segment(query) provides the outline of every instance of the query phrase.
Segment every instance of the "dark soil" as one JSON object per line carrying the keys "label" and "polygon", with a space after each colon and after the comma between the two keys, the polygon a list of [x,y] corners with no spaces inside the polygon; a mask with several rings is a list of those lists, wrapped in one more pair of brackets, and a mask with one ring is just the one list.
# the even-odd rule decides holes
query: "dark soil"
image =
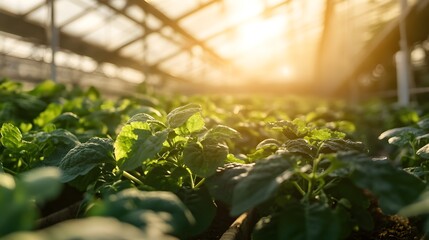
{"label": "dark soil", "polygon": [[370,209],[370,211],[374,221],[374,229],[371,231],[361,231],[353,233],[347,240],[424,240],[426,239],[422,233],[417,226],[419,225],[417,220],[411,221],[407,218],[395,215],[385,215],[379,207],[377,202],[374,197],[372,199]]}

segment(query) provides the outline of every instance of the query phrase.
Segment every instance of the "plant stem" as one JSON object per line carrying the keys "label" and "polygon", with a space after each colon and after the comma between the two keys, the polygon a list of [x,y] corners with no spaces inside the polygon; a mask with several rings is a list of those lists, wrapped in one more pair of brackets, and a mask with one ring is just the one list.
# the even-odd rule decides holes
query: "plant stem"
{"label": "plant stem", "polygon": [[193,177],[193,175],[189,168],[188,168],[184,166],[184,167],[187,171],[189,173],[189,177],[191,182],[191,188],[195,188],[195,183]]}
{"label": "plant stem", "polygon": [[321,154],[318,154],[318,156],[313,162],[312,171],[309,175],[308,185],[307,188],[307,192],[305,198],[308,200],[312,197],[313,193],[313,183],[317,178],[317,170],[318,164],[322,157]]}
{"label": "plant stem", "polygon": [[17,172],[15,172],[12,170],[5,167],[2,167],[4,171],[9,173],[13,175],[17,175]]}
{"label": "plant stem", "polygon": [[139,184],[140,185],[144,185],[142,181],[141,181],[137,178],[129,173],[125,171],[123,171],[123,176],[129,179],[130,180],[131,180]]}
{"label": "plant stem", "polygon": [[205,178],[201,179],[194,187],[194,188],[198,188],[199,187],[205,182]]}
{"label": "plant stem", "polygon": [[306,194],[305,192],[299,185],[296,181],[292,181],[292,183],[302,195],[303,196],[307,195]]}

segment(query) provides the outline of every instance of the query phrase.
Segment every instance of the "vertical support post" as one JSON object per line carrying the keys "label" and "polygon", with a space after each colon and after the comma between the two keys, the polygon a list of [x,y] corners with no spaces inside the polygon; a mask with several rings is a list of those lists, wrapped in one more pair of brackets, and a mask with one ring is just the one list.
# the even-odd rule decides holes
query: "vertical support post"
{"label": "vertical support post", "polygon": [[48,0],[50,13],[50,30],[49,30],[51,53],[50,74],[50,78],[55,82],[57,82],[57,78],[56,57],[56,53],[58,45],[58,34],[55,23],[55,5],[54,0]]}
{"label": "vertical support post", "polygon": [[400,30],[400,52],[396,53],[395,58],[397,70],[397,81],[398,103],[403,106],[408,106],[410,101],[410,92],[409,90],[410,86],[413,82],[412,75],[410,67],[410,58],[407,39],[406,26],[406,20],[407,0],[400,0],[401,13],[399,26]]}
{"label": "vertical support post", "polygon": [[395,54],[395,59],[397,74],[397,86],[398,104],[402,106],[408,106],[410,101],[409,84],[408,80],[407,65],[406,53],[403,50],[399,51]]}

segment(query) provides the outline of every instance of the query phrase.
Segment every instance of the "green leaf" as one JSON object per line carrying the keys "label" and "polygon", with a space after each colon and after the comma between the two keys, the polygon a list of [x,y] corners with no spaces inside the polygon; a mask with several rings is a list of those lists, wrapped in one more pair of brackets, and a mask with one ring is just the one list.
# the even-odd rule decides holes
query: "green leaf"
{"label": "green leaf", "polygon": [[293,176],[293,171],[291,171],[291,164],[281,155],[273,155],[267,158],[257,161],[253,168],[249,171],[248,175],[235,185],[232,203],[231,214],[235,216],[239,215],[244,212],[249,210],[264,202],[274,196],[274,195],[281,184],[289,179]]}
{"label": "green leaf", "polygon": [[80,143],[76,136],[66,130],[62,129],[58,129],[51,132],[39,132],[36,136],[36,143],[39,148],[39,151],[43,151],[43,161],[35,165],[35,167],[44,166],[54,166],[58,167],[61,161],[68,152],[73,148]]}
{"label": "green leaf", "polygon": [[[105,139],[94,137],[89,140],[88,142],[78,145],[69,151],[66,155],[61,161],[59,166],[63,173],[61,180],[63,182],[69,182],[75,179],[80,176],[83,176],[87,174],[92,170],[97,167],[103,166],[110,167],[112,170],[115,166],[115,161],[112,154],[113,150],[112,141],[111,139]],[[90,177],[95,181],[99,177],[96,175]]]}
{"label": "green leaf", "polygon": [[52,120],[52,124],[53,123],[56,125],[69,128],[70,127],[74,127],[78,125],[79,123],[79,117],[75,114],[71,112],[66,112],[59,115]]}
{"label": "green leaf", "polygon": [[150,115],[146,113],[139,113],[137,114],[132,116],[127,122],[127,124],[129,124],[133,122],[147,122],[149,120],[155,120],[155,118]]}
{"label": "green leaf", "polygon": [[321,141],[327,140],[331,138],[332,138],[332,134],[331,130],[327,129],[313,129],[308,136],[305,137],[308,138],[312,140],[316,140]]}
{"label": "green leaf", "polygon": [[316,154],[317,150],[315,147],[308,143],[308,141],[303,139],[294,139],[292,140],[288,140],[284,143],[284,147],[288,152],[295,153],[299,153],[311,158],[314,158]]}
{"label": "green leaf", "polygon": [[346,199],[351,205],[348,209],[351,216],[348,218],[361,229],[369,231],[374,227],[373,219],[368,210],[370,203],[369,198],[365,195],[363,190],[359,188],[355,185],[348,179],[340,179],[340,181],[326,187],[325,192],[334,197],[340,202],[342,199]]}
{"label": "green leaf", "polygon": [[429,159],[429,144],[428,144],[424,146],[417,151],[416,154],[423,158],[428,159]]}
{"label": "green leaf", "polygon": [[191,103],[186,105],[172,110],[167,116],[167,122],[169,127],[172,128],[176,128],[181,126],[193,115],[202,111],[201,106],[197,104],[196,104]]}
{"label": "green leaf", "polygon": [[395,145],[402,146],[406,144],[418,136],[425,134],[426,133],[422,130],[417,128],[411,127],[403,127],[399,128],[396,128],[388,130],[382,133],[378,138],[378,139],[382,140],[387,138],[389,143]]}
{"label": "green leaf", "polygon": [[422,119],[417,123],[420,128],[427,130],[429,130],[429,118],[427,117],[423,119]]}
{"label": "green leaf", "polygon": [[306,240],[314,239],[323,240],[333,240],[342,239],[344,234],[343,225],[342,221],[344,220],[339,212],[331,209],[327,206],[321,204],[305,205],[306,206],[297,203],[287,205],[285,209],[280,214],[276,214],[272,219],[263,219],[257,223],[252,239],[257,240],[269,239],[266,237],[270,235],[270,239]]}
{"label": "green leaf", "polygon": [[425,191],[419,198],[417,201],[411,204],[406,206],[400,210],[398,214],[407,217],[411,217],[420,215],[427,214],[429,213],[429,192]]}
{"label": "green leaf", "polygon": [[379,200],[379,204],[384,213],[389,214],[395,214],[403,207],[411,203],[417,199],[425,187],[424,183],[421,180],[401,169],[395,168],[388,160],[372,160],[371,158],[360,155],[344,155],[339,158],[346,164],[350,164],[354,170],[350,178],[358,187],[371,191]]}
{"label": "green leaf", "polygon": [[209,130],[204,137],[204,139],[206,139],[217,142],[221,142],[226,140],[229,139],[236,138],[240,138],[240,133],[234,129],[227,126],[221,125],[217,125]]}
{"label": "green leaf", "polygon": [[202,188],[194,189],[188,188],[179,190],[177,194],[182,201],[191,212],[195,219],[195,224],[189,231],[189,236],[193,236],[199,234],[208,229],[215,217],[216,213],[216,207],[206,187]]}
{"label": "green leaf", "polygon": [[193,115],[185,122],[186,123],[176,130],[179,135],[187,135],[187,134],[196,132],[200,131],[204,128],[205,124],[203,117],[202,118],[201,113],[197,113]]}
{"label": "green leaf", "polygon": [[56,103],[52,103],[48,105],[48,106],[44,111],[40,113],[38,117],[34,119],[34,122],[37,126],[42,127],[54,120],[57,117],[61,114],[62,110],[62,106]]}
{"label": "green leaf", "polygon": [[1,137],[0,141],[4,147],[11,150],[12,151],[18,152],[20,149],[21,144],[22,146],[22,135],[20,131],[17,127],[10,123],[4,123],[1,128],[0,131]]}
{"label": "green leaf", "polygon": [[355,151],[362,152],[366,149],[362,142],[356,142],[348,140],[340,139],[330,139],[323,142],[320,148],[320,152],[323,153],[333,153],[343,151]]}
{"label": "green leaf", "polygon": [[91,215],[111,216],[144,229],[147,222],[134,212],[148,210],[160,214],[167,214],[172,215],[164,219],[172,228],[171,234],[179,236],[187,236],[188,232],[195,223],[195,220],[191,213],[175,194],[169,192],[159,191],[147,192],[141,191],[134,188],[130,188],[111,196],[100,203],[94,208],[89,211]]}
{"label": "green leaf", "polygon": [[32,89],[29,93],[32,95],[39,97],[52,97],[61,93],[65,88],[66,87],[62,84],[55,83],[54,81],[50,80],[46,80],[41,83],[37,84],[34,89]]}
{"label": "green leaf", "polygon": [[26,190],[26,193],[39,202],[53,199],[55,197],[60,193],[61,187],[60,179],[61,173],[59,169],[55,167],[46,167],[34,169],[28,172],[22,173],[20,177],[23,183]]}
{"label": "green leaf", "polygon": [[228,205],[232,205],[233,188],[240,182],[242,178],[246,176],[254,164],[247,164],[227,163],[222,167],[218,168],[216,174],[213,175],[207,178],[205,183],[211,195],[217,200],[219,200]]}
{"label": "green leaf", "polygon": [[281,142],[275,139],[271,138],[261,141],[256,147],[256,150],[258,150],[262,148],[271,148],[278,149],[282,144]]}
{"label": "green leaf", "polygon": [[228,148],[226,145],[218,143],[218,144],[207,143],[203,141],[204,142],[190,143],[186,145],[183,151],[183,160],[185,164],[192,172],[192,173],[204,178],[213,175],[216,171],[217,168],[223,165],[228,154]]}
{"label": "green leaf", "polygon": [[0,173],[0,210],[1,214],[0,221],[0,237],[5,235],[16,231],[29,230],[33,227],[37,216],[34,203],[32,202],[30,197],[24,190],[23,186],[10,175],[5,173]]}
{"label": "green leaf", "polygon": [[146,223],[146,227],[144,229],[140,229],[130,224],[119,221],[113,218],[101,217],[91,217],[83,219],[75,219],[59,223],[44,229],[32,232],[20,232],[12,234],[1,239],[5,240],[70,240],[74,239],[85,240],[105,240],[128,239],[126,240],[143,239],[170,240],[177,240],[177,238],[168,235],[165,233],[169,230],[169,226],[164,222],[165,220],[159,215],[150,211],[148,211],[138,216]]}
{"label": "green leaf", "polygon": [[115,156],[121,170],[132,170],[142,165],[144,161],[154,158],[161,150],[165,141],[166,141],[168,134],[168,130],[159,131],[154,134],[150,131],[150,127],[148,123],[138,122],[132,122],[123,127],[116,140],[114,145],[115,149]]}

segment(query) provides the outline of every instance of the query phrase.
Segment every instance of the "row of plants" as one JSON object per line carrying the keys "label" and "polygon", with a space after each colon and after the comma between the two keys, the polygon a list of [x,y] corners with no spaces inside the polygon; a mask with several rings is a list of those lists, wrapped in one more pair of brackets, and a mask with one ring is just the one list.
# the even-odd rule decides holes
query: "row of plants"
{"label": "row of plants", "polygon": [[[373,110],[374,105],[359,108],[342,103],[332,103],[291,98],[278,100],[272,99],[268,108],[261,97],[174,97],[150,95],[112,100],[103,99],[96,89],[70,89],[47,80],[30,90],[24,90],[21,84],[4,79],[0,84],[0,238],[5,239],[218,239],[224,230],[212,233],[221,220],[228,226],[236,217],[247,215],[250,230],[249,235],[241,238],[262,239],[368,239],[370,234],[381,234],[374,209],[384,216],[399,215],[416,220],[414,237],[422,237],[429,229],[427,199],[427,171],[429,118],[425,118],[423,110],[404,109],[402,115],[395,112],[396,108],[383,108],[385,127],[402,126],[381,134],[376,148],[370,148],[358,139],[370,142],[367,133],[377,134],[371,127],[381,120],[361,112]],[[383,139],[398,147],[389,147]],[[373,157],[380,154],[390,157]]]}

